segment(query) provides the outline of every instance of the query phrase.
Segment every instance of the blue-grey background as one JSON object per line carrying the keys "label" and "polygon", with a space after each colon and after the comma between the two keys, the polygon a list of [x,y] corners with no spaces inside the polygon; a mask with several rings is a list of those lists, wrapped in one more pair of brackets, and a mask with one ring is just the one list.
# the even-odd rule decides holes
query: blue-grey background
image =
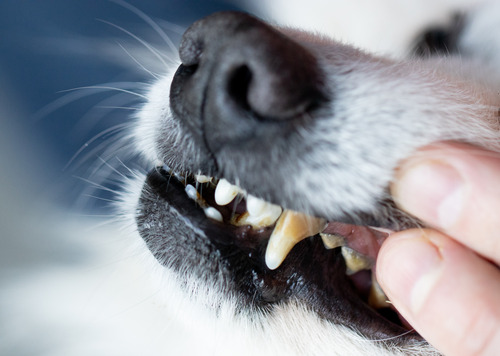
{"label": "blue-grey background", "polygon": [[[110,99],[115,93],[108,91],[72,90],[76,88],[119,82],[148,82],[152,78],[139,68],[127,53],[143,46],[117,27],[122,28],[156,45],[160,42],[157,34],[138,15],[114,2],[107,0],[1,0],[0,5],[0,98],[1,164],[4,177],[9,177],[9,184],[25,186],[24,192],[38,199],[42,196],[57,205],[88,209],[103,208],[107,201],[93,198],[82,199],[82,195],[105,195],[103,190],[89,192],[88,186],[101,183],[95,172],[95,162],[100,160],[101,149],[110,141],[110,135],[97,136],[108,128],[124,123],[138,103],[133,96],[122,94]],[[161,24],[174,43],[178,43],[182,29],[198,18],[217,10],[240,9],[234,1],[180,0],[128,0],[128,4],[135,6]],[[123,106],[122,110],[111,110],[110,106]]]}
{"label": "blue-grey background", "polygon": [[[135,83],[152,82],[152,76],[142,69],[127,52],[146,67],[153,69],[152,54],[141,44],[116,26],[139,36],[162,51],[167,46],[152,28],[131,11],[109,0],[0,0],[0,321],[0,355],[135,355],[156,354],[146,350],[155,342],[146,335],[150,321],[160,314],[150,303],[151,294],[147,276],[140,273],[142,264],[134,263],[135,251],[131,251],[136,241],[111,223],[117,215],[107,208],[114,198],[106,189],[119,189],[119,184],[101,178],[112,170],[99,162],[104,160],[115,168],[124,170],[116,160],[128,155],[105,148],[113,145],[113,137],[104,133],[111,127],[130,124],[129,117],[140,102],[133,96],[110,90],[98,92],[90,89],[73,89],[104,84],[139,91]],[[222,1],[192,0],[127,0],[157,21],[174,42],[178,42],[182,29],[196,19],[212,11],[237,7]],[[93,189],[94,184],[104,184],[103,189]],[[124,165],[133,167],[134,161],[125,161]],[[123,109],[110,109],[118,105]]]}

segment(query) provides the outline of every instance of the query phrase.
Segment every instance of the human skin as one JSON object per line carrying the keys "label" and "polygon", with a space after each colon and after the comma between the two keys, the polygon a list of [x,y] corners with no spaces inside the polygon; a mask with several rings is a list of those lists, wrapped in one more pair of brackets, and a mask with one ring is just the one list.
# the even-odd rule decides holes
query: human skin
{"label": "human skin", "polygon": [[431,228],[410,230],[394,233],[383,243],[377,261],[377,278],[392,303],[414,328],[434,346],[446,355],[499,355],[500,349],[500,154],[464,144],[452,143],[440,143],[425,148],[401,165],[397,172],[391,189],[396,203],[404,210],[421,219]]}

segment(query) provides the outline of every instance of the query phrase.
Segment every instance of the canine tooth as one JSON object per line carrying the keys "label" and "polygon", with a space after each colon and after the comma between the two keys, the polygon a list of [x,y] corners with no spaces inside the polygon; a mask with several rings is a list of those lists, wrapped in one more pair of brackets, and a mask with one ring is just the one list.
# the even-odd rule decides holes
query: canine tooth
{"label": "canine tooth", "polygon": [[212,207],[206,207],[204,210],[206,216],[211,219],[221,222],[223,222],[223,218],[221,213],[216,209]]}
{"label": "canine tooth", "polygon": [[376,309],[386,308],[390,306],[391,303],[389,302],[387,297],[383,291],[375,277],[372,274],[372,286],[371,284],[368,300],[369,305]]}
{"label": "canine tooth", "polygon": [[229,204],[236,196],[239,192],[243,191],[238,187],[229,183],[226,179],[220,179],[215,190],[215,200],[218,205],[223,206]]}
{"label": "canine tooth", "polygon": [[341,252],[345,261],[347,269],[346,272],[347,275],[351,275],[359,271],[372,268],[373,266],[373,261],[369,257],[365,256],[354,250],[350,248],[343,246],[341,248]]}
{"label": "canine tooth", "polygon": [[212,177],[204,175],[195,175],[195,178],[197,182],[202,183],[207,183],[211,181],[212,179]]}
{"label": "canine tooth", "polygon": [[342,236],[334,235],[335,234],[320,233],[320,236],[326,249],[333,249],[335,248],[344,246],[346,244],[345,240]]}
{"label": "canine tooth", "polygon": [[271,236],[267,248],[265,258],[266,264],[270,270],[274,270],[280,265],[291,250],[296,244],[307,237],[315,235],[324,229],[326,222],[324,219],[309,216],[304,214],[289,210],[285,210],[281,215]]}
{"label": "canine tooth", "polygon": [[185,188],[185,191],[189,198],[193,200],[198,202],[200,199],[199,193],[197,192],[196,188],[192,185],[188,184]]}

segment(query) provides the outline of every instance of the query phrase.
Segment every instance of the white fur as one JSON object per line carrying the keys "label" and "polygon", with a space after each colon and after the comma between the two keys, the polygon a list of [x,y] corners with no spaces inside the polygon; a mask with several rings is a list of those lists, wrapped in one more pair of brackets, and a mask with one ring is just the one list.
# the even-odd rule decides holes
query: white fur
{"label": "white fur", "polygon": [[421,29],[433,25],[446,24],[449,20],[450,9],[457,10],[469,10],[485,0],[442,0],[438,1],[428,0],[411,1],[391,0],[358,0],[354,1],[334,0],[316,0],[298,1],[276,0],[272,1],[260,0],[247,0],[248,5],[263,16],[281,24],[301,28],[315,32],[326,33],[341,41],[347,42],[375,53],[388,54],[398,56],[406,55],[408,50],[408,41],[418,35]]}
{"label": "white fur", "polygon": [[144,105],[135,118],[136,122],[133,128],[132,136],[137,152],[139,152],[147,162],[154,163],[159,161],[156,142],[157,138],[157,134],[160,130],[160,126],[162,122],[161,118],[168,117],[171,115],[169,106],[164,104],[168,101],[170,86],[175,70],[180,63],[179,63],[175,63],[168,70],[149,90],[146,95],[149,99]]}

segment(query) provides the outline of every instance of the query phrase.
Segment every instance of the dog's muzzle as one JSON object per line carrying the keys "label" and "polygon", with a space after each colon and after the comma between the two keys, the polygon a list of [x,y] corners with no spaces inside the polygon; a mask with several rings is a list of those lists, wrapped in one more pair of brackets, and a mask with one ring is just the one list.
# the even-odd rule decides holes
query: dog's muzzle
{"label": "dog's muzzle", "polygon": [[[170,98],[172,115],[191,142],[180,150],[189,150],[195,158],[176,163],[176,167],[158,168],[151,171],[144,187],[136,217],[140,233],[153,254],[163,265],[183,273],[190,270],[199,279],[211,283],[215,277],[228,293],[238,294],[247,306],[267,311],[275,305],[291,299],[300,301],[330,322],[354,327],[373,339],[404,334],[406,330],[401,325],[371,273],[377,251],[386,233],[379,230],[333,222],[294,210],[292,200],[286,200],[273,190],[264,189],[265,181],[272,180],[273,185],[287,184],[293,187],[294,183],[272,175],[277,166],[286,160],[292,168],[294,160],[307,153],[308,145],[295,146],[311,119],[331,95],[324,87],[322,71],[315,56],[303,45],[291,39],[278,30],[246,14],[230,12],[212,15],[193,24],[185,33],[179,49],[182,63],[175,74],[171,87]],[[242,188],[228,182],[240,182]]]}

